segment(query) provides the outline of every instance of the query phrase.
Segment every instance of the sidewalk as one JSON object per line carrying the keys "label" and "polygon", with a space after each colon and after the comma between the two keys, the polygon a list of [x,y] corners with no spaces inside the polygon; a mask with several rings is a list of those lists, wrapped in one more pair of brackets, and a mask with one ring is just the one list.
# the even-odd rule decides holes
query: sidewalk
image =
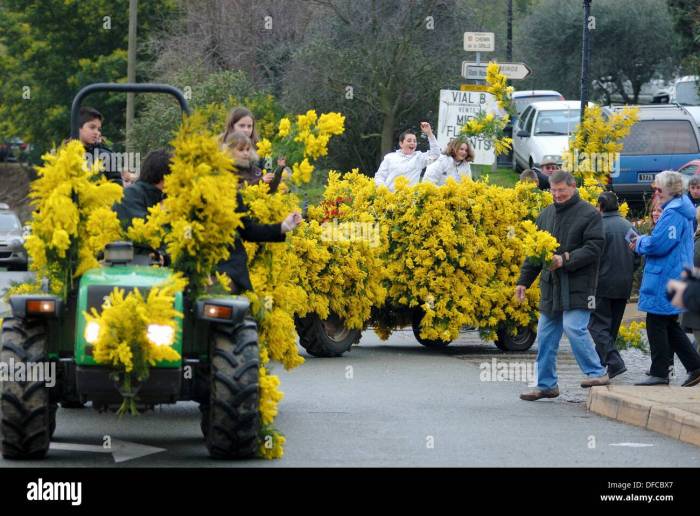
{"label": "sidewalk", "polygon": [[[647,387],[617,384],[590,389],[586,407],[591,411],[610,418],[661,433],[679,440],[700,446],[700,387],[684,388],[676,385]],[[636,303],[628,303],[623,320],[626,323],[645,320],[645,313],[638,310]]]}
{"label": "sidewalk", "polygon": [[676,386],[661,386],[645,387],[626,385],[609,385],[590,389],[587,406],[590,411],[610,418],[660,433],[685,442],[700,446],[700,387],[685,388]]}

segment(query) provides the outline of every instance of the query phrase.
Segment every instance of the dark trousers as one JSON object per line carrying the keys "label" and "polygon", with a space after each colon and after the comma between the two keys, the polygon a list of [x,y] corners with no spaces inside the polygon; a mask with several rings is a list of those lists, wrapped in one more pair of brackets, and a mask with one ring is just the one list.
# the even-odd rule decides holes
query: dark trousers
{"label": "dark trousers", "polygon": [[667,316],[647,313],[646,322],[646,328],[649,341],[652,361],[650,372],[652,376],[667,378],[669,373],[669,358],[676,354],[688,372],[700,369],[700,356],[691,343],[686,334],[680,326],[677,315],[671,315]]}
{"label": "dark trousers", "polygon": [[615,345],[618,333],[623,317],[625,309],[627,303],[627,299],[617,299],[596,297],[595,309],[591,315],[588,328],[591,335],[595,343],[596,349],[603,365],[608,366],[610,371],[623,369],[625,365]]}

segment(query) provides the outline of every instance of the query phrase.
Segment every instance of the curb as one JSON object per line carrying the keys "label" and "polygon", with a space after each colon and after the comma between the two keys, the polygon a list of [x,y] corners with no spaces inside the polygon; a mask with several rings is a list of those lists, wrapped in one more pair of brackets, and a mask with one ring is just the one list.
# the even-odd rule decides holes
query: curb
{"label": "curb", "polygon": [[592,387],[587,402],[587,409],[603,416],[660,433],[684,442],[700,446],[700,389],[696,389],[671,386],[638,387],[632,386],[608,386]]}

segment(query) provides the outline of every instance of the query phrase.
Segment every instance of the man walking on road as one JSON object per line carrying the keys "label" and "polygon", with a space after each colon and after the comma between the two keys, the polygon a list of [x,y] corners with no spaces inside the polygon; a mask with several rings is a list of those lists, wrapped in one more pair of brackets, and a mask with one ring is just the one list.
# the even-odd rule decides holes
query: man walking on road
{"label": "man walking on road", "polygon": [[516,298],[520,301],[525,300],[525,293],[542,271],[540,282],[541,297],[539,309],[537,370],[538,382],[536,389],[521,394],[520,398],[529,401],[559,396],[556,369],[556,361],[559,345],[563,332],[567,335],[576,361],[587,378],[581,382],[582,388],[609,384],[609,378],[596,352],[595,346],[588,329],[591,312],[595,307],[595,293],[599,262],[604,243],[602,219],[597,210],[579,196],[574,178],[569,172],[557,171],[550,178],[550,190],[555,202],[543,210],[536,222],[537,228],[551,233],[561,245],[548,267],[526,260],[521,269],[515,292]]}
{"label": "man walking on road", "polygon": [[601,258],[596,292],[595,305],[588,327],[603,365],[607,366],[608,375],[610,379],[626,371],[626,366],[615,344],[626,306],[632,290],[633,274],[640,261],[632,250],[631,251],[625,238],[629,231],[633,229],[632,224],[619,213],[618,199],[613,192],[603,192],[598,199],[598,210],[601,212],[605,239],[604,249]]}

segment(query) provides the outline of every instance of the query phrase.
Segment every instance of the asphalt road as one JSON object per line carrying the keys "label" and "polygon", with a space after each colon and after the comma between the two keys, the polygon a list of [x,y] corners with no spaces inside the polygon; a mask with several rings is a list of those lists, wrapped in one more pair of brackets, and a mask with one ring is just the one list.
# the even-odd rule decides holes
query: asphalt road
{"label": "asphalt road", "polygon": [[[276,461],[254,460],[235,462],[209,460],[200,435],[198,409],[194,402],[162,407],[134,418],[98,413],[91,409],[59,409],[55,442],[65,449],[52,449],[43,463],[0,461],[0,467],[40,466],[45,467],[119,467],[123,466],[190,467],[337,467],[420,466],[513,467],[627,467],[700,466],[700,448],[587,412],[584,403],[586,392],[577,385],[581,377],[565,344],[560,355],[561,398],[532,403],[519,400],[518,394],[528,386],[515,381],[483,381],[481,364],[534,360],[534,349],[524,354],[502,354],[471,331],[443,352],[425,349],[415,341],[410,331],[396,332],[388,342],[381,342],[371,330],[364,333],[360,345],[340,359],[308,358],[306,363],[292,372],[279,371],[285,396],[275,425],[287,436],[285,457]],[[72,450],[74,444],[99,446],[105,437],[157,448],[163,451],[116,464],[111,454]],[[637,368],[620,381],[631,382],[640,377],[643,359]]]}

